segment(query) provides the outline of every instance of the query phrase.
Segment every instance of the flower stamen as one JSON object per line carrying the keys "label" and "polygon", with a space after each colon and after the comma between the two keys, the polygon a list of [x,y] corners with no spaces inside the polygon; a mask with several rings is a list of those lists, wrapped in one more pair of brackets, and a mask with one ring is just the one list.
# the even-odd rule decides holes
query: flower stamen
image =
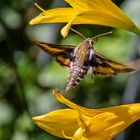
{"label": "flower stamen", "polygon": [[35,6],[40,10],[43,12],[45,12],[45,10],[36,3],[35,2]]}
{"label": "flower stamen", "polygon": [[71,137],[67,136],[64,132],[64,130],[62,130],[62,134],[64,137],[64,138],[68,139],[72,139],[74,137]]}

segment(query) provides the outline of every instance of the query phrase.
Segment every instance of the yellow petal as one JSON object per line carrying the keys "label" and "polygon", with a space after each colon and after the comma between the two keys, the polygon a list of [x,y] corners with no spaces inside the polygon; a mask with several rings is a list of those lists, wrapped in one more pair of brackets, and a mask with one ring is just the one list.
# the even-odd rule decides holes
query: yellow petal
{"label": "yellow petal", "polygon": [[54,90],[53,89],[53,93],[58,101],[62,103],[75,110],[77,110],[77,111],[82,113],[88,116],[92,116],[102,112],[103,111],[99,110],[89,109],[78,105],[68,100],[61,95],[58,91]]}
{"label": "yellow petal", "polygon": [[[80,12],[71,25],[74,24],[95,24],[100,25],[113,27],[117,28],[121,28],[135,33],[139,35],[140,35],[140,28],[136,26],[128,16],[118,7],[110,0],[74,0],[64,0],[67,2],[75,9]],[[66,32],[68,32],[69,28],[67,28],[65,27]]]}
{"label": "yellow petal", "polygon": [[75,16],[79,13],[78,12],[72,8],[55,8],[57,9],[53,9],[45,11],[40,14],[36,17],[31,20],[30,23],[31,25],[45,23],[53,23],[62,22],[60,23],[68,22]]}
{"label": "yellow petal", "polygon": [[52,134],[53,135],[64,138],[63,132],[66,136],[73,137],[74,134],[77,129],[79,128],[77,120],[77,111],[70,109],[64,109],[62,110],[57,110],[52,112],[45,115],[34,117],[32,119],[34,122],[36,124],[41,128],[46,131]]}
{"label": "yellow petal", "polygon": [[93,6],[95,11],[95,8],[102,9],[104,9],[101,7],[105,7],[108,6],[108,1],[112,1],[110,0],[89,0],[91,1],[87,0],[65,0],[66,2],[70,4],[73,8],[79,11],[84,11],[93,10]]}
{"label": "yellow petal", "polygon": [[68,21],[68,24],[61,29],[61,33],[63,37],[66,37],[68,34],[69,29],[70,30],[72,24],[75,19],[75,17],[71,19],[69,23]]}
{"label": "yellow petal", "polygon": [[134,23],[130,20],[126,18],[120,18],[119,16],[115,16],[110,14],[103,14],[103,12],[101,11],[88,11],[80,13],[77,17],[73,22],[73,24],[94,24],[108,26],[112,27],[121,28],[128,30],[130,30],[135,27]]}
{"label": "yellow petal", "polygon": [[100,109],[88,109],[75,104],[64,98],[61,94],[54,90],[53,92],[57,99],[59,101],[63,103],[72,108],[73,109],[65,109],[54,111],[48,114],[36,117],[33,118],[33,121],[40,127],[46,131],[56,136],[57,136],[68,139],[77,140],[110,140],[117,134],[122,131],[135,121],[139,119],[140,119],[140,103],[135,104],[131,104],[118,106]]}
{"label": "yellow petal", "polygon": [[[76,10],[82,12],[88,11],[86,12],[90,11],[89,15],[92,14],[96,14],[96,11],[98,15],[98,12],[101,12],[103,16],[105,14],[114,16],[114,17],[129,21],[130,22],[131,22],[130,18],[118,7],[110,0],[89,0],[91,1],[87,0],[66,0],[74,9],[78,9]],[[92,18],[94,18],[93,16]]]}
{"label": "yellow petal", "polygon": [[68,22],[68,24],[62,28],[61,33],[64,36],[62,37],[66,37],[71,26],[71,25],[80,24],[95,24],[100,25],[113,27],[117,28],[121,28],[135,33],[139,35],[140,35],[140,27],[137,27],[127,15],[118,7],[110,0],[65,0],[66,2],[70,4],[73,8],[58,8],[45,11],[45,10],[41,8],[37,5],[37,6],[42,12],[41,14],[30,21],[30,24],[34,24],[49,23],[56,23],[58,22],[63,23]]}
{"label": "yellow petal", "polygon": [[[81,123],[84,122],[82,126],[80,123],[78,123],[80,127],[84,129],[85,127],[81,127],[87,125],[88,127],[88,131],[83,135],[89,139],[87,140],[103,140],[110,139],[120,132],[127,128],[127,127],[135,121],[139,119],[140,119],[140,104],[131,104],[119,106],[112,107],[100,109],[88,109],[75,104],[71,102],[62,96],[61,94],[54,90],[53,92],[56,97],[56,99],[62,103],[63,103],[71,108],[76,110],[82,114],[80,118],[79,118]],[[82,116],[84,115],[84,119]]]}
{"label": "yellow petal", "polygon": [[133,32],[136,28],[135,24],[128,18],[127,17],[125,18],[123,17],[121,18],[118,16],[113,15],[109,14],[104,14],[104,12],[103,11],[93,10],[95,11],[91,10],[93,11],[88,11],[82,12],[75,17],[77,18],[75,18],[71,21],[65,26],[62,28],[61,33],[64,37],[65,36],[67,35],[71,25],[74,24],[91,24],[107,26],[113,27],[120,28],[131,31],[133,30]]}
{"label": "yellow petal", "polygon": [[101,109],[104,113],[101,113],[97,115],[92,117],[92,119],[90,119],[88,123],[90,124],[89,130],[87,134],[88,137],[96,138],[96,137],[104,140],[105,139],[110,139],[114,137],[117,134],[125,129],[131,124],[137,120],[140,119],[140,104],[128,104],[130,105],[125,105],[113,107]]}
{"label": "yellow petal", "polygon": [[89,0],[91,1],[87,0],[64,0],[67,2],[75,9],[78,11],[82,12],[87,11],[95,11],[93,10],[97,11],[96,10],[100,11],[104,14],[108,14],[120,17],[121,18],[125,18],[126,20],[126,18],[130,20],[128,16],[118,7],[110,0]]}

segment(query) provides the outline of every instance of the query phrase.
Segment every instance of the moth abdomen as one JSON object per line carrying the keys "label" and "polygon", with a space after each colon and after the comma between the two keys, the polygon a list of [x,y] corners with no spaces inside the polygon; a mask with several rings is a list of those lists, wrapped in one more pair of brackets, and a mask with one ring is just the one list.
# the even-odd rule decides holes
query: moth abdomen
{"label": "moth abdomen", "polygon": [[66,89],[66,91],[68,91],[72,88],[79,84],[82,79],[83,79],[86,74],[88,70],[88,67],[85,65],[81,65],[77,62],[73,62],[70,66],[70,72],[68,78],[68,83]]}

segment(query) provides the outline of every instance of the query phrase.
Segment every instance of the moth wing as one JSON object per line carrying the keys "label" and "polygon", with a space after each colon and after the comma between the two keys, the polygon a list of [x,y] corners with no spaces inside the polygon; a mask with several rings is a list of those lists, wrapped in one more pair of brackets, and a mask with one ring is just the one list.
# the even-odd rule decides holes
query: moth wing
{"label": "moth wing", "polygon": [[57,45],[43,42],[37,41],[32,41],[33,43],[34,44],[49,54],[56,58],[56,61],[63,66],[65,66],[69,67],[70,61],[70,55],[73,51],[75,47],[76,46],[66,45]]}
{"label": "moth wing", "polygon": [[60,55],[56,57],[56,61],[62,66],[64,66],[69,67],[71,62],[70,58],[66,57],[68,56],[62,55]]}
{"label": "moth wing", "polygon": [[95,68],[93,71],[94,74],[97,75],[95,74],[100,74],[108,76],[112,76],[118,74],[118,73],[122,73],[134,71],[134,69],[130,67],[123,64],[118,63],[111,60],[100,54],[96,52],[95,53],[95,57],[93,61]]}

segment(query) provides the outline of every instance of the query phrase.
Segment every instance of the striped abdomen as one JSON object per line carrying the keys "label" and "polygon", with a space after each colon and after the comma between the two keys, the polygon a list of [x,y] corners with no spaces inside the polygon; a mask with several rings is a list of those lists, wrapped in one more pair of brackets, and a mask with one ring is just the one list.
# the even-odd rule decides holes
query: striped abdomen
{"label": "striped abdomen", "polygon": [[79,84],[80,80],[82,80],[86,74],[89,68],[87,67],[89,66],[83,65],[79,65],[81,64],[77,62],[79,61],[74,61],[76,62],[71,62],[70,66],[70,70],[68,78],[68,83],[66,89],[66,91],[68,91],[72,88],[78,84]]}

